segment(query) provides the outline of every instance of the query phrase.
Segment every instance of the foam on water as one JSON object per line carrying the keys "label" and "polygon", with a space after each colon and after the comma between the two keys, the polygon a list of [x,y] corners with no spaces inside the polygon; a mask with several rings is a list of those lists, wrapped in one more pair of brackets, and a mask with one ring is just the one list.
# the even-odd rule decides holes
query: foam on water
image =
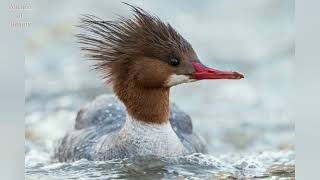
{"label": "foam on water", "polygon": [[193,154],[187,156],[172,158],[138,157],[131,159],[100,161],[93,161],[81,160],[70,163],[50,163],[45,159],[49,156],[42,154],[36,154],[31,153],[26,156],[26,179],[62,179],[73,178],[78,179],[82,178],[87,179],[130,178],[142,179],[147,178],[153,179],[158,178],[180,178],[199,179],[208,178],[231,179],[257,178],[276,177],[280,177],[289,179],[294,177],[294,155],[292,151],[286,151],[282,152],[267,152],[246,156],[225,156],[220,158],[209,155],[199,154]]}

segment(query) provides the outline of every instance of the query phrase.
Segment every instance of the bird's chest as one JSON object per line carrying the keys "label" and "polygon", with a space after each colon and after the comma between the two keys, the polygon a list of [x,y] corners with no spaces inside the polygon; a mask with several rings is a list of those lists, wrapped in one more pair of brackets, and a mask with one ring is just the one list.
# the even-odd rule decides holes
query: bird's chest
{"label": "bird's chest", "polygon": [[186,150],[178,137],[171,127],[170,123],[164,124],[151,124],[140,122],[133,121],[135,122],[126,122],[123,128],[120,132],[120,138],[123,143],[126,144],[127,151],[139,156],[149,155],[162,156],[176,156],[185,154]]}

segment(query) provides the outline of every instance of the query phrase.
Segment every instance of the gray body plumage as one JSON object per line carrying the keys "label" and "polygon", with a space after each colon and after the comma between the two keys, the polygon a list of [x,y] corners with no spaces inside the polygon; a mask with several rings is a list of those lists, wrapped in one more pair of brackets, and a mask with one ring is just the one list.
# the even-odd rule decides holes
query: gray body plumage
{"label": "gray body plumage", "polygon": [[[159,156],[181,155],[195,153],[206,153],[206,147],[202,138],[193,132],[192,122],[189,116],[178,108],[175,104],[170,104],[170,125],[168,122],[168,127],[160,127],[155,126],[135,120],[129,120],[123,103],[113,96],[101,95],[94,100],[79,111],[77,115],[74,129],[66,134],[61,140],[58,147],[55,152],[54,158],[60,162],[73,161],[81,159],[96,160],[118,159],[134,157],[134,156],[153,155]],[[131,125],[132,123],[138,125]]]}

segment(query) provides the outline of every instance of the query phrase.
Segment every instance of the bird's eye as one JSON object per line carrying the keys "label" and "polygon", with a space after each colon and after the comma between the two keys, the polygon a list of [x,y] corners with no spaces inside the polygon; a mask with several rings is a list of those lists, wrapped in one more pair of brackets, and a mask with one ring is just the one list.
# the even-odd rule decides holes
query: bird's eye
{"label": "bird's eye", "polygon": [[180,64],[180,60],[175,58],[171,58],[169,62],[170,64],[170,65],[174,66],[178,66]]}

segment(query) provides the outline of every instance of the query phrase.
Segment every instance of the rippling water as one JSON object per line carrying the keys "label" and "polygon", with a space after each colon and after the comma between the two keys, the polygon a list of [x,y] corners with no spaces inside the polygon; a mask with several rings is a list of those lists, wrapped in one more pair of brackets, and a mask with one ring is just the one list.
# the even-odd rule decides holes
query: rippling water
{"label": "rippling water", "polygon": [[[97,96],[103,93],[111,93],[110,88],[104,86],[95,73],[89,70],[90,63],[85,61],[78,48],[73,37],[77,30],[73,28],[78,20],[79,14],[91,13],[110,20],[115,17],[113,13],[128,14],[128,9],[116,1],[84,1],[82,5],[75,0],[70,0],[63,3],[34,3],[32,12],[34,16],[33,27],[26,32],[26,66],[25,167],[26,179],[172,179],[294,179],[295,170],[294,135],[294,124],[287,107],[289,90],[296,87],[291,82],[294,54],[294,2],[289,0],[279,1],[264,0],[258,1],[247,0],[230,2],[205,0],[180,6],[176,1],[138,1],[136,2],[167,20],[191,42],[204,63],[219,68],[236,70],[245,74],[245,79],[238,81],[211,81],[186,84],[173,88],[170,98],[192,117],[195,131],[204,137],[208,145],[209,155],[195,154],[183,157],[159,159],[152,157],[97,162],[82,160],[70,163],[53,163],[50,158],[56,142],[60,138],[74,125],[74,119],[78,110]],[[63,9],[67,13],[60,13]]]}
{"label": "rippling water", "polygon": [[[188,156],[173,158],[138,157],[133,159],[115,160],[106,161],[102,162],[82,160],[70,163],[60,163],[48,164],[44,162],[33,162],[32,158],[27,159],[29,163],[26,164],[26,179],[33,179],[92,179],[157,179],[161,178],[166,179],[201,179],[205,178],[212,179],[236,179],[259,178],[279,178],[294,179],[294,154],[291,152],[266,152],[259,154],[247,157],[231,159],[223,159],[216,158],[210,155],[194,154]],[[233,161],[233,164],[226,161]]]}

